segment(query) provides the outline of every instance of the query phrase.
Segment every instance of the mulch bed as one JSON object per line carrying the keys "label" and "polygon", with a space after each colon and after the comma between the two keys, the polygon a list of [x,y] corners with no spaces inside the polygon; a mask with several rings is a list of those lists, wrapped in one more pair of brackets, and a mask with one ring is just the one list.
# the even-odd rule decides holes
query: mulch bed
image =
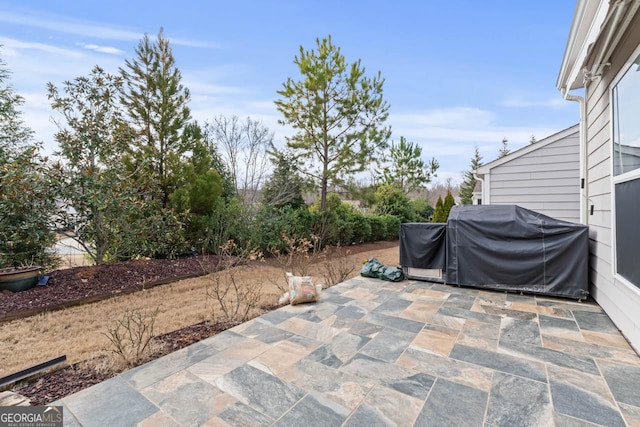
{"label": "mulch bed", "polygon": [[[55,310],[97,301],[118,295],[129,293],[186,278],[198,276],[214,270],[219,267],[219,257],[211,256],[187,258],[171,260],[165,259],[139,260],[59,270],[46,274],[50,277],[47,286],[39,286],[27,291],[15,293],[0,293],[0,323],[10,320],[27,317],[46,311]],[[50,403],[115,376],[118,372],[104,372],[95,369],[96,361],[84,361],[40,376],[14,390],[31,400],[32,405],[42,405]],[[212,336],[235,325],[235,323],[218,323],[202,322],[154,338],[160,350],[151,356],[152,360]],[[354,254],[375,248],[382,249],[397,245],[397,242],[377,242],[349,247],[349,251]],[[275,309],[276,306],[262,307],[265,312]]]}
{"label": "mulch bed", "polygon": [[[15,389],[15,392],[30,399],[32,405],[45,405],[113,377],[119,373],[114,371],[100,371],[93,368],[100,361],[83,361],[43,375],[31,380],[27,384]],[[236,325],[238,323],[217,323],[204,322],[193,325],[155,337],[154,340],[160,350],[156,351],[150,358],[155,359],[205,339]]]}
{"label": "mulch bed", "polygon": [[58,270],[45,274],[50,277],[46,286],[38,286],[26,291],[14,293],[0,293],[0,322],[31,316],[46,311],[55,310],[97,301],[118,295],[129,293],[185,278],[198,276],[214,270],[219,264],[219,257],[211,255],[176,259],[159,259],[137,260]]}

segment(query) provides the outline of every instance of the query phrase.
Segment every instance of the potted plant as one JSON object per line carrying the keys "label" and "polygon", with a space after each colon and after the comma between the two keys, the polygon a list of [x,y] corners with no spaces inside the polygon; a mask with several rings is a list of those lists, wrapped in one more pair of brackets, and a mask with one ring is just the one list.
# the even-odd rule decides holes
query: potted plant
{"label": "potted plant", "polygon": [[[0,269],[0,291],[7,290],[13,292],[17,292],[27,290],[32,288],[37,284],[39,277],[40,266],[21,266],[13,260],[13,256],[11,256],[13,267],[5,268]],[[13,241],[7,241],[6,244],[8,251],[12,252],[13,248]]]}

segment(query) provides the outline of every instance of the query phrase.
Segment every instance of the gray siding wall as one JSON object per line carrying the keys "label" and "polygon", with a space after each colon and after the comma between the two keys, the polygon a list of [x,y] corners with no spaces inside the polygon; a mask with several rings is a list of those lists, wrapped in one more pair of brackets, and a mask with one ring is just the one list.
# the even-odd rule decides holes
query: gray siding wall
{"label": "gray siding wall", "polygon": [[580,216],[580,209],[579,132],[575,133],[491,169],[490,174],[490,183],[489,200],[482,203],[497,204],[515,204],[558,219],[574,222],[579,222]]}
{"label": "gray siding wall", "polygon": [[605,70],[602,78],[593,81],[586,87],[587,111],[587,149],[588,153],[587,168],[588,196],[594,207],[594,214],[586,216],[590,227],[590,267],[589,277],[591,293],[638,352],[640,349],[640,292],[615,279],[613,274],[612,225],[612,187],[611,132],[610,87],[611,83],[640,43],[640,13],[636,15],[627,32],[613,54],[610,67]]}

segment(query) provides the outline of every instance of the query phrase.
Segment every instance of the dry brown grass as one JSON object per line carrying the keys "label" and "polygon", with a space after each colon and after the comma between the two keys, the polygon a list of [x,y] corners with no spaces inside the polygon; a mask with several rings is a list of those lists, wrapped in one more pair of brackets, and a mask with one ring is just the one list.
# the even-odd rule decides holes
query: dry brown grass
{"label": "dry brown grass", "polygon": [[[182,281],[103,301],[19,320],[0,325],[0,376],[66,353],[70,364],[103,354],[110,343],[104,334],[111,323],[129,309],[152,311],[159,308],[154,331],[161,334],[210,319],[213,308],[213,300],[206,297],[206,289],[212,279],[205,277]],[[281,293],[273,282],[283,279],[282,270],[271,262],[234,267],[237,279],[242,282],[259,281],[263,283],[260,305],[275,304]],[[399,249],[395,244],[392,248],[370,250],[349,256],[355,267],[351,277],[358,276],[363,259],[374,256],[387,265],[398,265]],[[322,263],[318,262],[311,267],[315,283],[322,283]]]}

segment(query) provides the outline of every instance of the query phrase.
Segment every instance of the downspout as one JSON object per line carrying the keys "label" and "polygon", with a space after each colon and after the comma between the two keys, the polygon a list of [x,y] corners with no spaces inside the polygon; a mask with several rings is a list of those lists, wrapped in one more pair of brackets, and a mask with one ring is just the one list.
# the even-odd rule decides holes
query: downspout
{"label": "downspout", "polygon": [[570,94],[567,92],[566,88],[562,88],[562,94],[564,99],[570,101],[578,102],[580,106],[580,131],[579,138],[580,154],[579,158],[580,168],[580,184],[581,188],[580,205],[580,223],[588,226],[588,215],[587,215],[589,195],[588,188],[588,173],[587,162],[588,158],[587,143],[587,119],[586,102],[584,97]]}
{"label": "downspout", "polygon": [[482,187],[481,195],[482,199],[482,204],[486,204],[485,193],[485,185],[484,178],[480,178],[480,177],[475,171],[473,174],[474,178],[482,183],[481,187]]}

